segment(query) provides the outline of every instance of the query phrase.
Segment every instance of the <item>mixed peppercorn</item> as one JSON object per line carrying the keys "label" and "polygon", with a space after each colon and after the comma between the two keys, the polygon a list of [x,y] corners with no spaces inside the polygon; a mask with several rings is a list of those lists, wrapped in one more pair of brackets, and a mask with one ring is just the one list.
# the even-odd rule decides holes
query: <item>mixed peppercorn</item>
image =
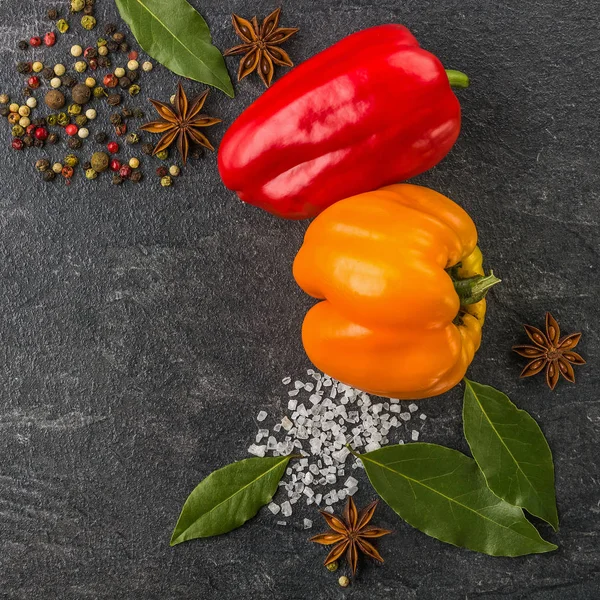
{"label": "mixed peppercorn", "polygon": [[[78,167],[83,169],[86,178],[95,179],[101,173],[109,169],[114,172],[113,184],[121,184],[126,180],[137,182],[142,179],[141,162],[137,156],[123,162],[111,156],[119,152],[120,146],[116,141],[111,141],[105,132],[92,132],[93,123],[104,105],[117,110],[109,118],[115,136],[124,138],[127,146],[136,147],[139,143],[143,155],[152,156],[154,147],[151,143],[143,143],[138,132],[129,130],[133,120],[144,118],[142,109],[123,106],[124,96],[133,97],[140,93],[139,74],[151,72],[154,65],[149,61],[140,62],[138,52],[130,48],[124,34],[118,31],[115,24],[107,24],[103,36],[92,45],[72,44],[70,54],[75,60],[70,74],[67,67],[59,62],[53,65],[37,60],[19,61],[16,70],[27,78],[23,91],[24,103],[16,102],[6,94],[0,94],[0,115],[6,118],[11,129],[13,149],[19,151],[32,147],[44,148],[59,143],[63,133],[66,146],[71,151],[80,149],[88,138],[99,144],[106,144],[107,152],[94,152],[89,162],[82,162],[73,154],[68,154],[60,163],[44,158],[37,160],[35,166],[45,181],[51,181],[60,174],[69,184]],[[97,25],[94,13],[95,0],[68,0],[70,14],[82,13],[81,26],[86,30],[93,30]],[[31,48],[52,47],[57,43],[57,35],[52,31],[18,42],[18,48],[25,52]],[[49,20],[54,21],[59,34],[69,30],[68,19],[62,18],[58,9],[52,7],[47,14]],[[171,186],[172,178],[180,174],[179,166],[174,165],[159,177],[162,186]],[[35,96],[36,90],[46,87],[42,100],[51,113],[38,118],[34,113],[41,108]],[[111,66],[120,58],[117,54],[126,55],[124,66]],[[111,69],[108,73],[99,78],[93,73],[99,69]],[[159,160],[166,160],[169,155],[167,150],[156,155]],[[90,103],[103,101],[97,108],[91,108]]]}

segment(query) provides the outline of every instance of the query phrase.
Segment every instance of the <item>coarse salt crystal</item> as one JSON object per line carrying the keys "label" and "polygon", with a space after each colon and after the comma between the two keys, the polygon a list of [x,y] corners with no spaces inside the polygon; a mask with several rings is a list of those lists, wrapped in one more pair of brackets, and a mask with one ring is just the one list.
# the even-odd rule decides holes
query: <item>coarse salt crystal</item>
{"label": "coarse salt crystal", "polygon": [[282,380],[282,384],[287,385],[291,383],[291,377],[287,376],[289,377],[284,377]]}
{"label": "coarse salt crystal", "polygon": [[267,413],[264,411],[260,411],[256,417],[257,421],[261,422],[265,420],[267,416]]}
{"label": "coarse salt crystal", "polygon": [[420,414],[420,418],[421,420],[425,420],[427,419],[427,415],[423,414]]}
{"label": "coarse salt crystal", "polygon": [[351,476],[349,477],[348,477],[344,484],[345,487],[347,488],[351,488],[357,486],[358,482],[358,480]]}
{"label": "coarse salt crystal", "polygon": [[253,444],[248,448],[248,452],[258,457],[265,457],[266,445],[261,445]]}
{"label": "coarse salt crystal", "polygon": [[408,406],[408,409],[411,413],[416,411],[418,410],[418,406],[416,404],[412,403]]}
{"label": "coarse salt crystal", "polygon": [[292,515],[293,510],[290,502],[286,500],[281,505],[281,512],[282,516],[288,517]]}
{"label": "coarse salt crystal", "polygon": [[271,514],[277,515],[280,511],[280,506],[277,504],[273,502],[271,502],[270,504],[269,502],[268,509],[273,513]]}
{"label": "coarse salt crystal", "polygon": [[411,438],[413,441],[417,441],[419,438],[419,432],[416,430],[412,430],[411,434]]}
{"label": "coarse salt crystal", "polygon": [[304,529],[308,529],[312,527],[313,523],[310,519],[304,518]]}

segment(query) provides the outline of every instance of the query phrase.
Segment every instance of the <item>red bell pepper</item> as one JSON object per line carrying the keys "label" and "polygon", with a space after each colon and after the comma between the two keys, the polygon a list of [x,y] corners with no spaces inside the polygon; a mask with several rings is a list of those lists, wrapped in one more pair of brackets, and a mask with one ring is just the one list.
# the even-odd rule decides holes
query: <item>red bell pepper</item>
{"label": "red bell pepper", "polygon": [[226,132],[219,151],[219,171],[226,186],[235,191],[242,200],[285,218],[300,219],[314,216],[338,200],[410,178],[433,167],[448,153],[457,138],[460,128],[460,105],[450,86],[467,87],[469,78],[456,71],[445,71],[440,61],[421,47],[406,27],[392,24],[370,28],[349,36],[295,68],[248,107]]}

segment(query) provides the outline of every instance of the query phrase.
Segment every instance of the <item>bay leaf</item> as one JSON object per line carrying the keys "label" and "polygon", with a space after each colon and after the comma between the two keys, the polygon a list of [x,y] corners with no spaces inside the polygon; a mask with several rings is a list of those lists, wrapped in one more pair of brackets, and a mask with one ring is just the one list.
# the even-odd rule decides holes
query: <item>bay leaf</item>
{"label": "bay leaf", "polygon": [[284,473],[291,456],[249,458],[226,466],[211,473],[194,489],[185,502],[170,541],[171,546],[196,538],[209,537],[226,533],[237,528],[256,515],[259,509],[270,501],[277,490],[279,482]]}
{"label": "bay leaf", "polygon": [[234,96],[233,87],[221,52],[213,45],[208,27],[202,16],[185,0],[115,0],[121,16],[128,25],[139,44],[150,56],[178,75],[211,85],[223,91],[230,97]]}
{"label": "bay leaf", "polygon": [[521,508],[509,504],[490,491],[480,470],[474,460],[455,450],[433,444],[421,443],[388,446],[360,456],[372,485],[385,502],[403,519],[415,528],[441,541],[494,556],[519,556],[534,553],[542,553],[554,550],[558,547],[542,539],[535,528],[525,517]]}
{"label": "bay leaf", "polygon": [[521,507],[547,522],[556,530],[558,526],[554,479],[554,467],[550,448],[538,424],[526,411],[518,409],[505,394],[491,387],[465,379],[465,387],[463,407],[463,423],[465,436],[475,459],[484,475],[489,488],[498,496],[511,504]]}

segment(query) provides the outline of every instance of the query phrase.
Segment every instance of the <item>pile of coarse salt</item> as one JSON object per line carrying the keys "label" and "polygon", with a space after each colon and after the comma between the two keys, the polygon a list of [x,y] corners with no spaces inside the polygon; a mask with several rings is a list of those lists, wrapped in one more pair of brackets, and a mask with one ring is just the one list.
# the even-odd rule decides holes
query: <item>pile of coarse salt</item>
{"label": "pile of coarse salt", "polygon": [[[360,453],[374,451],[389,443],[404,444],[403,436],[417,442],[426,418],[425,414],[415,415],[419,407],[414,403],[401,403],[398,399],[372,398],[366,393],[339,382],[328,376],[309,369],[306,374],[314,381],[305,382],[287,377],[282,380],[284,386],[292,386],[287,392],[287,414],[270,429],[261,428],[268,416],[262,409],[258,414],[259,429],[255,441],[248,449],[249,454],[261,457],[296,454],[302,456],[287,467],[285,476],[279,484],[281,488],[267,508],[274,514],[287,518],[293,514],[293,505],[304,499],[307,505],[315,504],[330,513],[334,513],[333,505],[358,491],[359,482],[349,471],[362,467],[362,463],[349,452],[347,444]],[[304,518],[304,528],[310,528],[313,521]],[[277,521],[277,525],[286,525],[287,521]]]}

